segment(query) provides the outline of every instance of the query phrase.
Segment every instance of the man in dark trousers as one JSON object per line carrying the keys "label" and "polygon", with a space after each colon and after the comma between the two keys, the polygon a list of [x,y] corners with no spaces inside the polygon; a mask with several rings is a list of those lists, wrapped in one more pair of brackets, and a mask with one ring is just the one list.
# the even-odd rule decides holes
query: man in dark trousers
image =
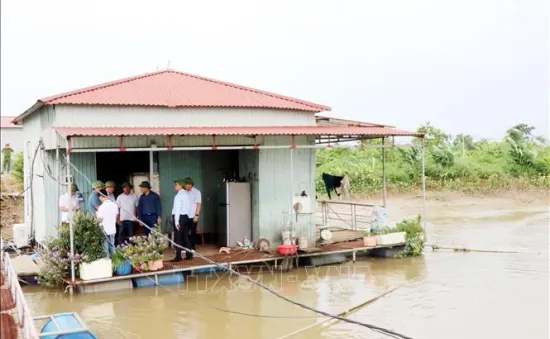
{"label": "man in dark trousers", "polygon": [[13,149],[11,147],[9,143],[6,143],[4,148],[2,150],[2,173],[9,173],[11,168],[11,154],[13,153]]}
{"label": "man in dark trousers", "polygon": [[201,204],[202,202],[201,193],[194,185],[194,181],[189,177],[184,180],[184,190],[188,191],[189,201],[189,212],[192,213],[192,225],[190,230],[190,234],[191,248],[195,250],[197,234],[197,230],[200,210],[201,210]]}
{"label": "man in dark trousers", "polygon": [[[193,224],[193,212],[190,212],[190,199],[188,191],[183,188],[186,184],[185,180],[179,179],[174,181],[174,188],[176,192],[173,205],[172,214],[175,230],[175,241],[178,245],[188,249],[193,248],[190,240],[190,230]],[[182,260],[182,249],[178,247],[176,250],[176,255],[172,262],[178,262]],[[185,259],[188,260],[192,259],[193,255],[191,251],[185,251],[186,256]]]}
{"label": "man in dark trousers", "polygon": [[162,212],[161,201],[159,195],[151,190],[151,184],[147,181],[143,181],[139,186],[141,189],[142,193],[139,199],[138,206],[138,215],[139,219],[149,227],[145,229],[145,234],[149,236],[150,232],[151,232],[149,228],[153,228],[157,225],[161,225],[161,218]]}

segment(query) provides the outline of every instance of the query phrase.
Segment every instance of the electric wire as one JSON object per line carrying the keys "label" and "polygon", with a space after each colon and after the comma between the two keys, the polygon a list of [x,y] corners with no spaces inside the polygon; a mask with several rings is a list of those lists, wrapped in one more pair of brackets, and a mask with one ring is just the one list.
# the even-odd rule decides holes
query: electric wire
{"label": "electric wire", "polygon": [[[28,188],[30,189],[30,207],[29,209],[31,214],[30,215],[30,229],[31,239],[35,239],[34,220],[34,216],[33,203],[34,197],[33,190],[34,168],[35,161],[38,153],[38,151],[41,145],[41,140],[37,145],[31,162],[30,173],[29,179],[30,181]],[[27,153],[30,142],[29,140],[26,145],[27,149]],[[28,153],[29,155],[29,161],[30,159],[30,153]]]}
{"label": "electric wire", "polygon": [[[191,249],[186,248],[176,243],[169,238],[165,236],[154,228],[150,227],[134,216],[134,221],[165,239],[175,247],[194,254],[205,261],[222,269],[229,271],[234,274],[247,280],[269,292],[275,296],[294,305],[321,315],[331,318],[341,320],[341,321],[365,327],[386,335],[398,337],[404,339],[413,339],[412,337],[387,329],[381,327],[332,314],[293,300],[281,294],[260,282],[255,280],[250,277],[230,268],[225,265],[220,264],[210,259]],[[67,164],[71,167],[78,173],[83,176],[90,186],[93,186],[92,181],[65,157]]]}

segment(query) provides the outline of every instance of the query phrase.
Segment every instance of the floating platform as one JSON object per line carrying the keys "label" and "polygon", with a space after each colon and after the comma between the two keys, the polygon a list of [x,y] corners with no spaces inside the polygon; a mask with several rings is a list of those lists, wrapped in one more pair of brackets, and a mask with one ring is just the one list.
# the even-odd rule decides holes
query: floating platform
{"label": "floating platform", "polygon": [[[146,272],[85,281],[78,279],[74,283],[78,291],[86,293],[136,288],[135,281],[140,280],[140,286],[154,286],[163,282],[166,276],[175,276],[211,274],[229,269],[237,269],[240,265],[263,264],[277,268],[286,257],[276,253],[269,254],[255,250],[240,250],[230,254],[220,253],[205,256],[218,264],[212,264],[201,258],[195,257],[191,260],[184,260],[178,263],[164,262],[164,269],[157,271]],[[358,240],[317,246],[317,250],[309,253],[300,252],[292,257],[297,259],[299,265],[316,266],[331,264],[337,262],[342,262],[342,256],[351,257],[354,262],[357,254],[378,249],[385,249],[403,246],[403,243],[371,247],[365,247],[362,240]],[[183,282],[187,279],[176,279],[178,284]],[[144,284],[146,278],[150,283]],[[319,257],[318,259],[310,260],[314,257]],[[70,280],[65,282],[70,285]],[[334,258],[339,259],[334,262]]]}

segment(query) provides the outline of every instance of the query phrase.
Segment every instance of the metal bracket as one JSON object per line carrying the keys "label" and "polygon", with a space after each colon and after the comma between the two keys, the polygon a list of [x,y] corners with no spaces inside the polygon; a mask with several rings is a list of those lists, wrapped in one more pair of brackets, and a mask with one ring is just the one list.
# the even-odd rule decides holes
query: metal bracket
{"label": "metal bracket", "polygon": [[120,151],[125,151],[126,149],[124,145],[124,136],[120,136],[119,139],[119,147]]}
{"label": "metal bracket", "polygon": [[216,141],[216,136],[214,135],[212,135],[212,150],[217,150]]}

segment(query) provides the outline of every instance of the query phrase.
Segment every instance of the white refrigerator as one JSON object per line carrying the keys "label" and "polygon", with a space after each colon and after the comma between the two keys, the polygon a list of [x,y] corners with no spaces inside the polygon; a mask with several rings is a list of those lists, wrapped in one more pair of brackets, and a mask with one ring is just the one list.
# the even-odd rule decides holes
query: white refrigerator
{"label": "white refrigerator", "polygon": [[251,239],[252,234],[251,189],[250,183],[246,182],[226,182],[220,184],[218,195],[218,231],[220,235],[220,245],[230,247],[237,246],[237,241],[242,243],[245,238]]}

